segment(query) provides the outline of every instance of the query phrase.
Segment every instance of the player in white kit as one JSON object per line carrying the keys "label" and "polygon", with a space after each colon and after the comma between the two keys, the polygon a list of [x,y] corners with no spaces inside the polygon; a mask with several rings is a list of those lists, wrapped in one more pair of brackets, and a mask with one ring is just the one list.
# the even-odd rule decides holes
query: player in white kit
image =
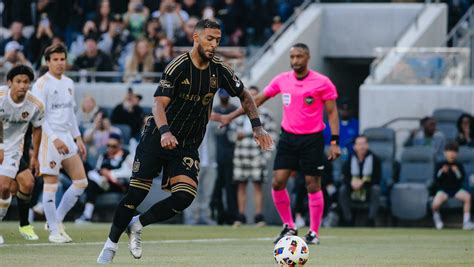
{"label": "player in white kit", "polygon": [[[34,176],[28,167],[29,163],[24,161],[23,154],[24,138],[30,122],[33,124],[33,155],[38,155],[38,151],[41,139],[42,130],[41,126],[44,118],[44,106],[42,102],[29,91],[30,83],[34,78],[33,70],[29,66],[19,65],[12,68],[7,75],[8,86],[4,86],[0,87],[0,121],[2,125],[0,129],[1,142],[0,147],[0,221],[5,216],[11,201],[12,194],[16,194],[20,216],[24,220],[20,224],[20,232],[27,240],[37,240],[38,238],[32,227],[27,220],[30,200],[34,184]],[[38,161],[33,157],[31,161],[31,167],[36,170],[38,166]],[[0,235],[0,243],[3,243],[3,239]]]}
{"label": "player in white kit", "polygon": [[[44,182],[42,202],[50,233],[49,242],[62,243],[73,241],[64,230],[62,222],[67,213],[75,204],[87,186],[88,182],[80,155],[85,159],[86,149],[81,137],[74,112],[75,103],[74,96],[74,85],[72,80],[64,75],[67,55],[66,48],[59,44],[46,47],[44,55],[48,68],[48,72],[39,78],[33,86],[33,93],[39,97],[45,104],[45,123],[53,130],[51,135],[43,133],[38,157],[40,168],[40,172],[43,176]],[[57,209],[55,203],[55,198],[58,185],[58,175],[62,167],[71,178],[73,183],[64,194]]]}

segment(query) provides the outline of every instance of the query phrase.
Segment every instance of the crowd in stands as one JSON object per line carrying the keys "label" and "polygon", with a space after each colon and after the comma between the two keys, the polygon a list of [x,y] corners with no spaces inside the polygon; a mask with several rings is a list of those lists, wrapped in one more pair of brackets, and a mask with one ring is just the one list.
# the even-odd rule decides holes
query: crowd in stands
{"label": "crowd in stands", "polygon": [[[102,0],[79,1],[25,0],[21,1],[4,1],[4,11],[2,15],[2,24],[4,28],[0,33],[0,68],[6,72],[12,66],[19,63],[28,64],[38,70],[45,63],[41,56],[46,47],[59,42],[67,45],[69,70],[81,70],[105,72],[118,71],[124,75],[120,78],[100,78],[95,81],[154,82],[157,77],[148,73],[161,72],[176,54],[174,46],[189,47],[193,44],[192,34],[197,21],[204,18],[216,20],[221,24],[223,34],[220,46],[240,47],[261,44],[280,28],[282,24],[303,1],[299,0],[286,1],[282,0],[262,1],[208,0],[204,1],[188,0],[122,0],[118,1]],[[258,16],[258,20],[253,19]]]}

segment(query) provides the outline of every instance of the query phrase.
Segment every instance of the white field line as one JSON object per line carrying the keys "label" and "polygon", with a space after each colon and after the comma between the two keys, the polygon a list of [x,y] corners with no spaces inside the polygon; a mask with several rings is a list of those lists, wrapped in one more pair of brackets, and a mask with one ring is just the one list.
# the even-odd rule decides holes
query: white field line
{"label": "white field line", "polygon": [[[216,242],[220,243],[240,241],[264,241],[266,242],[274,240],[274,238],[264,237],[266,238],[226,238],[204,239],[199,239],[177,240],[162,240],[146,241],[142,241],[143,244],[171,244],[192,243],[209,243]],[[27,247],[50,246],[92,246],[103,245],[105,242],[82,242],[76,243],[42,243],[20,244],[4,244],[0,245],[0,249],[6,247]],[[321,240],[336,238],[336,236],[324,236]]]}

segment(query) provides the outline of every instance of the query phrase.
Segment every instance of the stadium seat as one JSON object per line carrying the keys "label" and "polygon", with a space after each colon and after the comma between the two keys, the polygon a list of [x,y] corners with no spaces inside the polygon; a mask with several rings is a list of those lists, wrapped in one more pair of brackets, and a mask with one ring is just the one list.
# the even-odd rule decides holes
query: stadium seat
{"label": "stadium seat", "polygon": [[147,107],[142,107],[142,109],[144,113],[145,117],[146,116],[152,115],[152,107],[145,106]]}
{"label": "stadium seat", "polygon": [[458,109],[444,108],[442,109],[438,109],[434,110],[433,114],[433,118],[437,121],[437,126],[438,130],[442,132],[445,136],[448,141],[451,141],[455,139],[457,135],[457,127],[456,125],[459,118],[465,111]]}
{"label": "stadium seat", "polygon": [[407,147],[403,149],[401,159],[400,182],[405,183],[419,183],[424,184],[424,186],[431,184],[434,175],[435,161],[435,154],[433,149],[428,147],[418,146],[413,147]]}
{"label": "stadium seat", "polygon": [[370,149],[375,153],[377,152],[378,148],[383,147],[384,155],[389,154],[386,156],[390,156],[393,160],[395,153],[395,131],[390,128],[386,128],[380,127],[378,128],[370,128],[366,129],[363,133],[368,139]]}
{"label": "stadium seat", "polygon": [[392,188],[390,197],[392,205],[391,206],[391,211],[393,216],[400,219],[411,220],[416,220],[421,219],[425,217],[427,213],[427,205],[429,197],[428,190],[426,186],[422,184],[414,183],[397,183]]}
{"label": "stadium seat", "polygon": [[131,136],[131,129],[129,125],[125,124],[114,124],[112,125],[120,129],[121,131],[123,142],[124,145],[129,145],[130,140]]}
{"label": "stadium seat", "polygon": [[458,160],[463,166],[465,171],[466,179],[467,186],[474,189],[474,148],[462,146],[459,148]]}

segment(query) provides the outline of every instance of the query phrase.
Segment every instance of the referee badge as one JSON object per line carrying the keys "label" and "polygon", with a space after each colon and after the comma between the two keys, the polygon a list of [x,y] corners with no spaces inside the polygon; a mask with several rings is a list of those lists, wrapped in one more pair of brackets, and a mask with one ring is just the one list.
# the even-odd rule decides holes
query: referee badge
{"label": "referee badge", "polygon": [[217,77],[216,77],[213,75],[210,79],[210,87],[213,88],[217,88]]}
{"label": "referee badge", "polygon": [[310,105],[314,103],[314,98],[311,96],[307,96],[309,97],[305,97],[305,103],[308,105]]}

